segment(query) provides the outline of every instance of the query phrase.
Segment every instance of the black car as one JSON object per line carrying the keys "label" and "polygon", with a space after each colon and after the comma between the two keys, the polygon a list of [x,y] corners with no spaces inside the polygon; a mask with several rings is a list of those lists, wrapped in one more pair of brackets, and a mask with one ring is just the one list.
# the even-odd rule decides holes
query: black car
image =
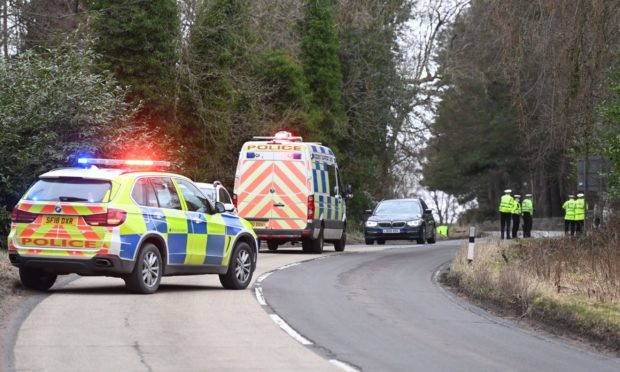
{"label": "black car", "polygon": [[418,244],[431,243],[435,243],[436,240],[435,223],[432,212],[422,199],[391,199],[382,201],[375,207],[374,211],[366,210],[370,215],[364,225],[365,244],[372,245],[376,239],[378,244],[385,244],[385,240],[416,240]]}

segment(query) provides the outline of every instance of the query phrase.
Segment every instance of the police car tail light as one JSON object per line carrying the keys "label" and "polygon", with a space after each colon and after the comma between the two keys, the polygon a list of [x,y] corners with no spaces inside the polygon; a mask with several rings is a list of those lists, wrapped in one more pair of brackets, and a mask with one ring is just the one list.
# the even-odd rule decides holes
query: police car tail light
{"label": "police car tail light", "polygon": [[24,211],[17,208],[14,208],[11,215],[12,222],[17,223],[31,223],[35,221],[38,215],[37,214]]}
{"label": "police car tail light", "polygon": [[308,203],[307,207],[308,207],[307,215],[307,219],[309,220],[313,220],[314,218],[315,212],[314,201],[314,197],[313,195],[309,195],[307,204]]}
{"label": "police car tail light", "polygon": [[83,216],[85,222],[92,226],[117,226],[122,224],[126,220],[127,212],[123,210],[109,208],[107,213],[95,214]]}

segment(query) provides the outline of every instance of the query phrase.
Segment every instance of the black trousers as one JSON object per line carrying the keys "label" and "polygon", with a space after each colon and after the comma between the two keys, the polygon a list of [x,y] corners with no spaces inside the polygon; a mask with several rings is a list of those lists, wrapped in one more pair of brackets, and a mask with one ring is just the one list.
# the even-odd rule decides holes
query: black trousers
{"label": "black trousers", "polygon": [[533,225],[533,219],[531,214],[527,212],[523,214],[523,237],[531,237],[532,223]]}
{"label": "black trousers", "polygon": [[517,214],[512,214],[512,221],[513,225],[512,230],[512,238],[517,238],[517,234],[519,229],[520,221],[520,216]]}
{"label": "black trousers", "polygon": [[506,236],[507,239],[510,239],[511,235],[510,230],[510,225],[511,219],[512,214],[510,213],[500,212],[501,230],[501,238],[502,240]]}
{"label": "black trousers", "polygon": [[578,221],[570,220],[565,220],[565,235],[568,235],[570,230],[570,235],[573,236],[575,235],[576,225],[577,225],[576,222]]}
{"label": "black trousers", "polygon": [[575,220],[577,221],[573,221],[575,226],[575,230],[577,234],[578,235],[582,234],[584,222],[583,220]]}

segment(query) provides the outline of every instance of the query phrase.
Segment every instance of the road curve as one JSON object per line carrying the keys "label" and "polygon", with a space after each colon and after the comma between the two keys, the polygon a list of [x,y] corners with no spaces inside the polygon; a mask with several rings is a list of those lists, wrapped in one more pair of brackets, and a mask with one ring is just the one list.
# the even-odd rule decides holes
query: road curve
{"label": "road curve", "polygon": [[525,330],[508,321],[499,319],[452,296],[431,280],[438,267],[452,258],[457,247],[457,241],[433,245],[401,246],[393,249],[366,251],[357,248],[357,252],[305,263],[275,272],[262,282],[263,293],[269,307],[299,333],[314,344],[311,348],[326,358],[337,359],[365,371],[614,371],[620,371],[620,359],[584,350],[555,338]]}

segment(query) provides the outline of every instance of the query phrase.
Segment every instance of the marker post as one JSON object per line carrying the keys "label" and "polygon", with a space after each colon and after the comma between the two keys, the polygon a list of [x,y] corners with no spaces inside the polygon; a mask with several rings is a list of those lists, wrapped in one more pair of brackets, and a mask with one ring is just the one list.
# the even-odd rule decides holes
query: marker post
{"label": "marker post", "polygon": [[470,265],[473,261],[474,257],[475,243],[474,244],[475,238],[475,230],[476,230],[475,226],[470,226],[469,231],[469,240],[468,245],[467,260]]}

